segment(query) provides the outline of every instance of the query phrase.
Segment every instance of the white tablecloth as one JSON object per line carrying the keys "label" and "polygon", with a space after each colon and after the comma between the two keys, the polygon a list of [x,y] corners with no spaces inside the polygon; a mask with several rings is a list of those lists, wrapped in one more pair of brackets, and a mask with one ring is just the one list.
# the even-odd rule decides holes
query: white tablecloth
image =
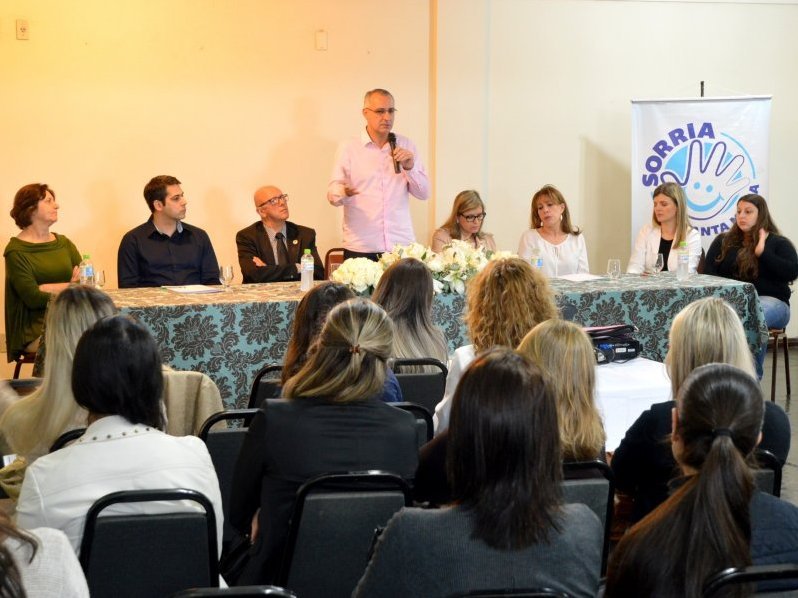
{"label": "white tablecloth", "polygon": [[664,364],[643,358],[637,358],[625,363],[614,363],[597,366],[596,387],[596,401],[603,418],[606,434],[606,451],[614,451],[620,443],[627,430],[651,404],[671,400],[670,380],[667,375]]}

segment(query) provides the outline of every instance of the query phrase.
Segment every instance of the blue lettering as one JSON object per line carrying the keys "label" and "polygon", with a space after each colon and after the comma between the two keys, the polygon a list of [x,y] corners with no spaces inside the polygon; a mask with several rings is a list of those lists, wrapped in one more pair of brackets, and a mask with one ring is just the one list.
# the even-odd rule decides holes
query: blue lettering
{"label": "blue lettering", "polygon": [[[685,135],[683,130],[679,128],[669,131],[668,135],[671,141],[674,146],[678,146],[682,142],[686,142],[687,138]],[[688,127],[692,126],[688,124]]]}
{"label": "blue lettering", "polygon": [[759,192],[759,186],[757,183],[756,185],[752,185],[749,187],[749,191],[752,193],[758,194]]}
{"label": "blue lettering", "polygon": [[724,232],[729,230],[730,229],[729,224],[728,226],[725,222],[720,224],[720,228],[721,232]]}
{"label": "blue lettering", "polygon": [[642,178],[642,182],[644,186],[649,187],[658,185],[658,178],[656,174],[644,174]]}
{"label": "blue lettering", "polygon": [[712,225],[711,228],[713,232],[713,234],[718,234],[719,231],[717,230],[719,229],[718,225]]}
{"label": "blue lettering", "polygon": [[656,173],[661,168],[662,164],[662,160],[656,156],[652,155],[646,160],[646,169],[651,173]]}
{"label": "blue lettering", "polygon": [[711,123],[704,123],[698,133],[698,137],[708,137],[714,139],[715,137],[714,131]]}
{"label": "blue lettering", "polygon": [[712,232],[709,227],[702,227],[701,226],[700,231],[701,236],[709,236],[713,233]]}
{"label": "blue lettering", "polygon": [[665,158],[670,151],[673,150],[673,147],[669,145],[664,141],[658,141],[653,147],[654,152],[662,158]]}
{"label": "blue lettering", "polygon": [[688,132],[691,140],[695,138],[695,132],[693,123],[688,123],[687,126]]}

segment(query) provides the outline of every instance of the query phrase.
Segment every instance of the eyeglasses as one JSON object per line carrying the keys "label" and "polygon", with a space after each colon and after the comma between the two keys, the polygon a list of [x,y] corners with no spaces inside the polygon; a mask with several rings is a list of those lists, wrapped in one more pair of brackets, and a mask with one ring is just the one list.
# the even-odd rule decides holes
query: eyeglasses
{"label": "eyeglasses", "polygon": [[476,221],[482,222],[487,215],[484,211],[482,214],[476,215],[465,215],[461,213],[458,215],[466,220],[467,222],[472,223]]}
{"label": "eyeglasses", "polygon": [[256,208],[260,209],[266,206],[274,206],[278,204],[278,203],[282,203],[287,204],[289,199],[289,194],[283,194],[272,198],[265,201]]}
{"label": "eyeglasses", "polygon": [[364,108],[370,111],[378,115],[378,116],[382,116],[386,114],[393,116],[397,112],[397,108],[390,108],[386,109],[382,108],[378,109]]}

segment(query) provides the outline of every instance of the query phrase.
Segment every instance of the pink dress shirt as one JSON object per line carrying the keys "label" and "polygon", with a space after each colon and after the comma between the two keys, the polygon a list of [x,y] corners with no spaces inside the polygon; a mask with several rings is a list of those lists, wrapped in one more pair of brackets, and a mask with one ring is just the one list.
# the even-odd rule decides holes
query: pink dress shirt
{"label": "pink dress shirt", "polygon": [[[397,244],[405,245],[416,241],[409,210],[409,193],[422,201],[428,198],[430,189],[429,180],[414,143],[404,136],[396,135],[397,145],[411,151],[414,156],[414,165],[412,169],[395,173],[388,142],[379,149],[364,129],[359,136],[347,140],[339,146],[327,195],[328,201],[335,206],[344,206],[343,235],[343,244],[346,249],[357,252],[374,253],[389,251]],[[357,194],[346,197],[345,187],[355,190]]]}

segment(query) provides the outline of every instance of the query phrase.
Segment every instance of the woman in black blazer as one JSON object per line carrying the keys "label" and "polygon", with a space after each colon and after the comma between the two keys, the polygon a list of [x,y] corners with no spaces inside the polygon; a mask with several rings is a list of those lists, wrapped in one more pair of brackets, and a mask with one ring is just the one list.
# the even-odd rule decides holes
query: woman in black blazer
{"label": "woman in black blazer", "polygon": [[255,416],[250,426],[237,463],[231,492],[230,517],[233,526],[251,539],[250,561],[238,581],[242,584],[271,584],[279,569],[296,491],[306,481],[320,474],[375,469],[388,470],[409,479],[413,477],[417,462],[415,418],[410,414],[390,406],[380,399],[386,377],[387,361],[392,352],[393,324],[380,306],[363,299],[354,299],[333,307],[305,365],[284,386],[286,401],[269,403]]}

